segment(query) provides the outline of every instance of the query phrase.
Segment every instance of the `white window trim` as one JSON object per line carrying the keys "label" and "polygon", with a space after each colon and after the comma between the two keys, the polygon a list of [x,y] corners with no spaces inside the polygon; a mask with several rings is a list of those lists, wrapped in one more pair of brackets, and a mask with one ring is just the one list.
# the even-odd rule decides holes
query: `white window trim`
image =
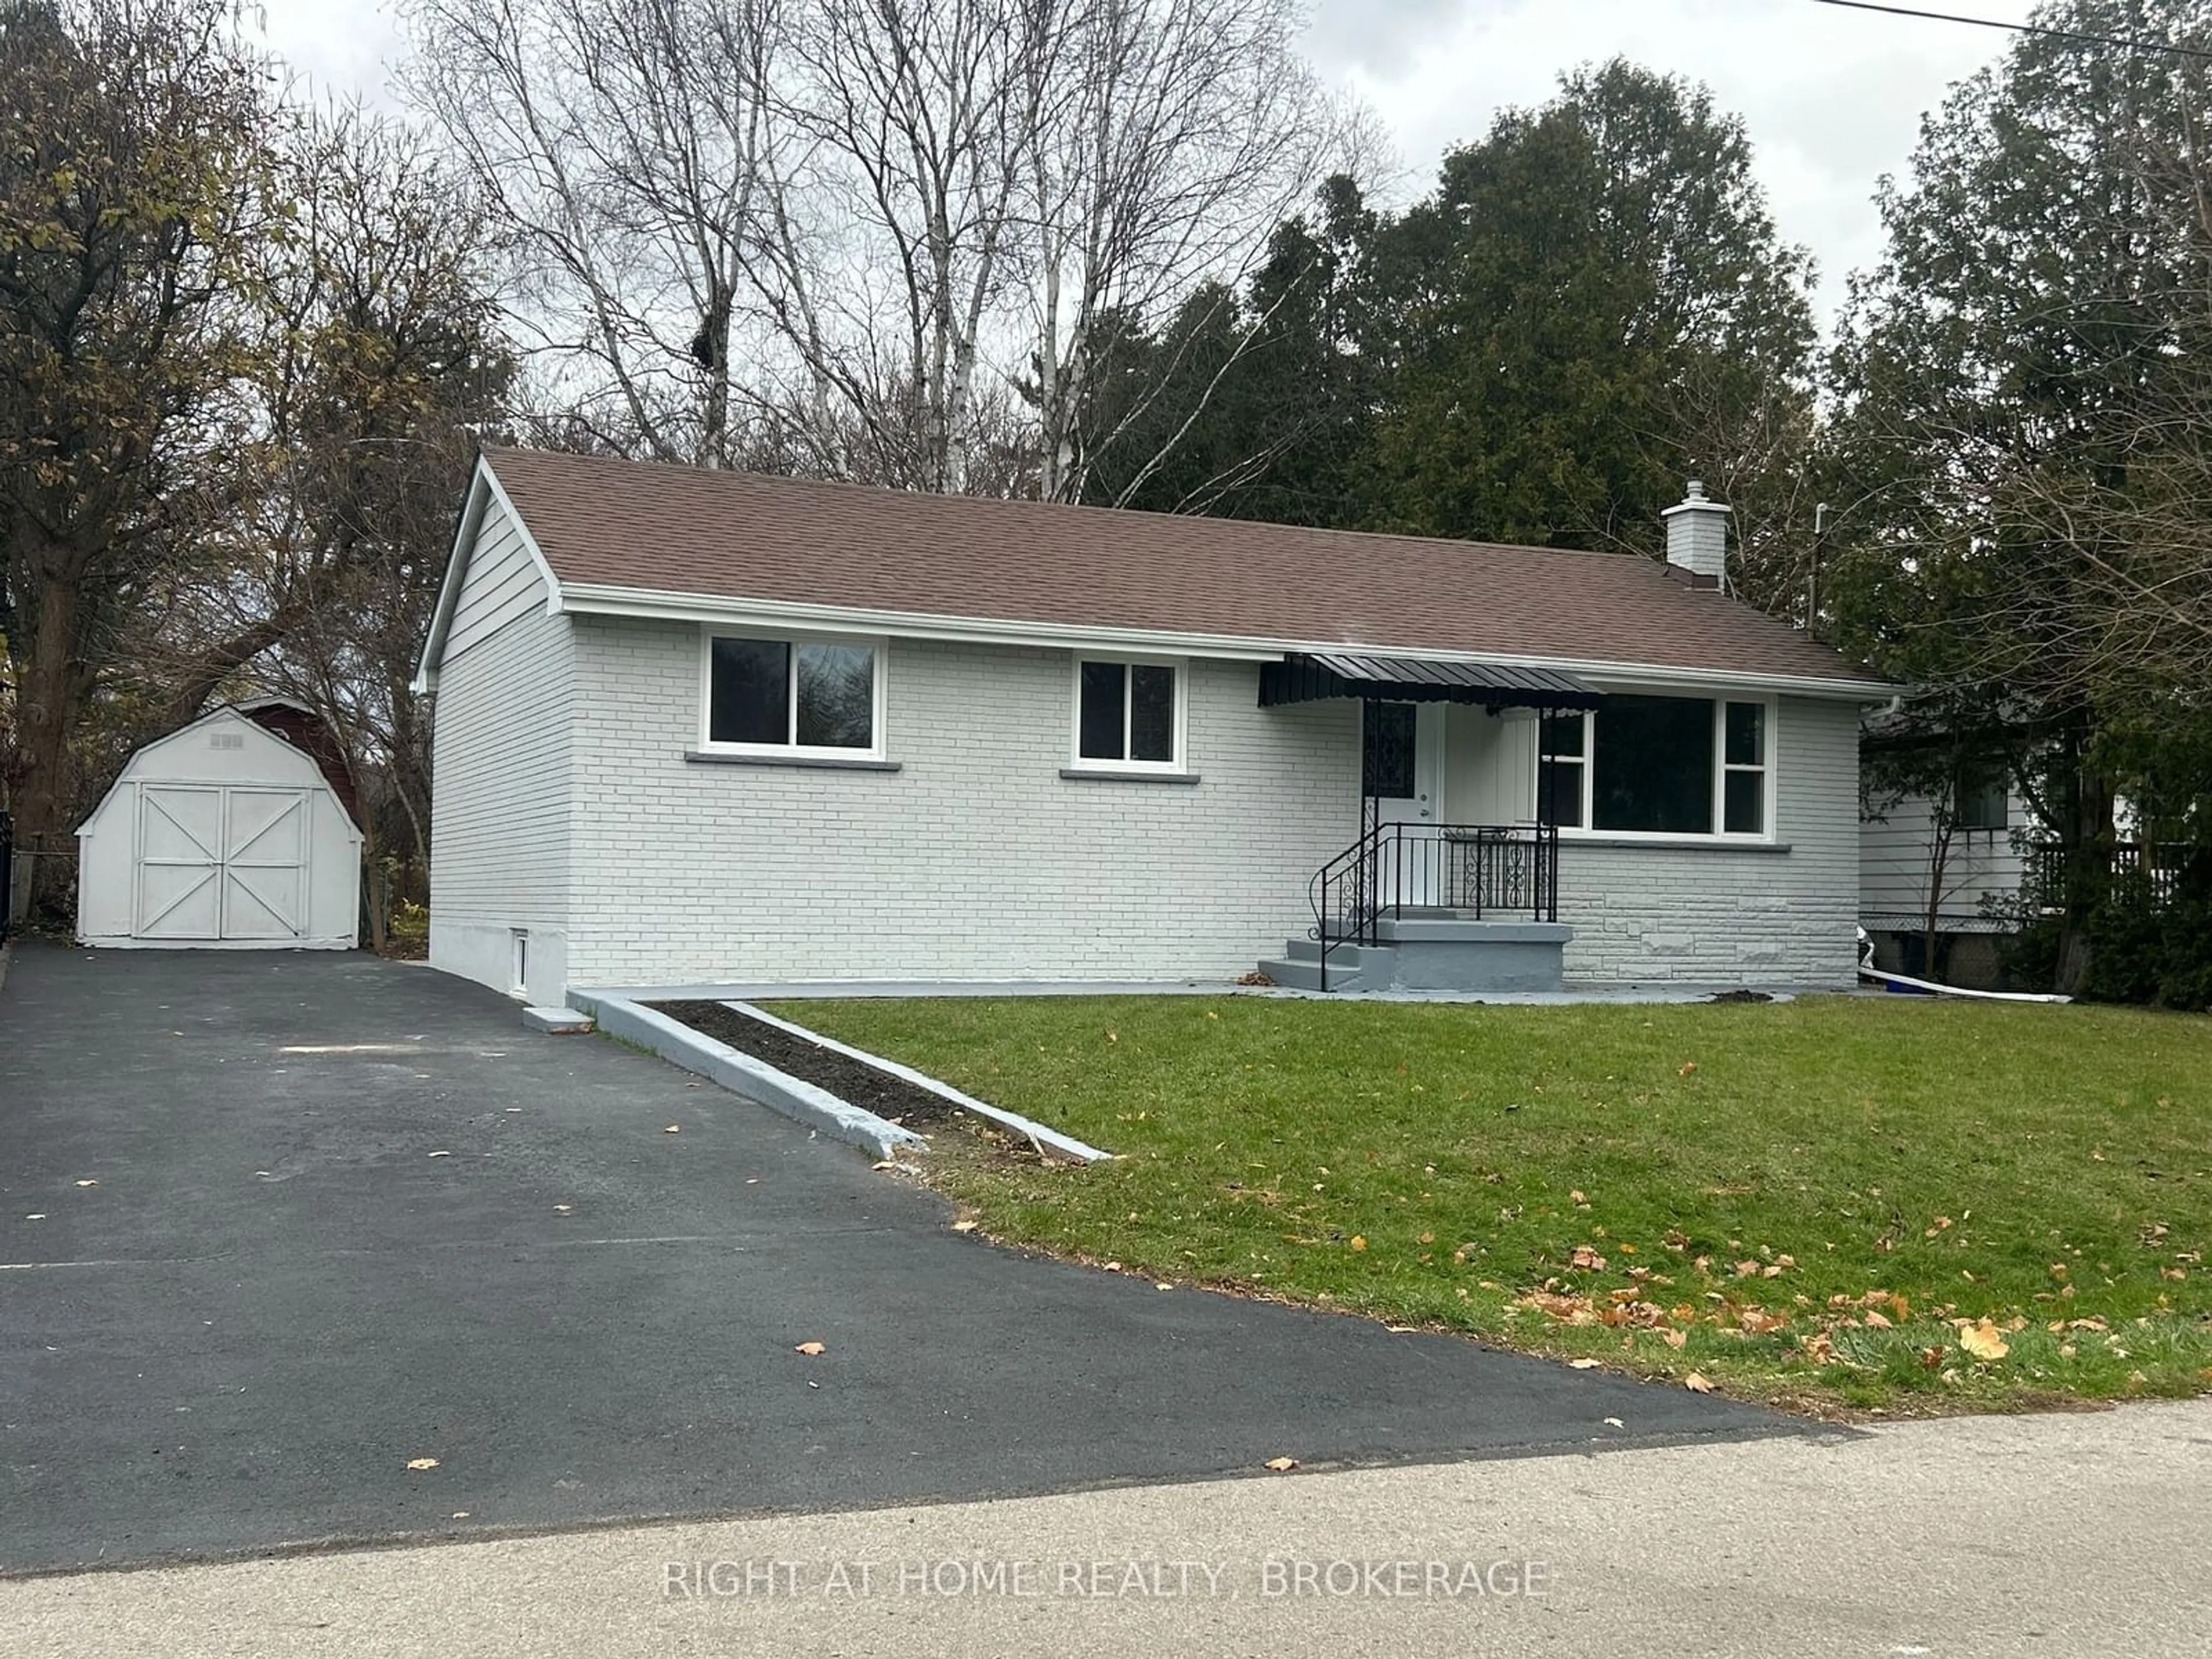
{"label": "white window trim", "polygon": [[[1594,825],[1596,710],[1583,710],[1583,753],[1578,758],[1582,791],[1578,825],[1559,827],[1560,839],[1664,845],[1762,846],[1777,844],[1777,810],[1778,800],[1778,698],[1717,691],[1700,699],[1678,688],[1607,686],[1606,690],[1712,702],[1714,775],[1711,822],[1717,828],[1707,832],[1610,830]],[[1765,783],[1761,831],[1757,833],[1728,832],[1725,828],[1726,778],[1730,771],[1762,771]],[[1731,703],[1755,704],[1762,708],[1763,755],[1758,769],[1744,764],[1731,767],[1726,759],[1726,706]],[[1536,746],[1534,797],[1540,811],[1545,752],[1540,721]]]}
{"label": "white window trim", "polygon": [[[1188,770],[1188,662],[1187,659],[1135,653],[1078,651],[1071,654],[1068,770],[1097,773],[1181,775]],[[1173,734],[1171,757],[1165,761],[1086,757],[1081,752],[1082,708],[1082,671],[1085,663],[1162,667],[1173,671]],[[1133,678],[1124,675],[1123,750],[1126,756],[1129,744]]]}
{"label": "white window trim", "polygon": [[[822,760],[886,760],[886,714],[889,650],[885,636],[713,626],[700,629],[696,730],[699,753]],[[798,686],[797,647],[806,643],[866,647],[872,652],[871,745],[865,749],[789,743],[775,744],[717,742],[711,736],[713,641],[719,638],[763,640],[787,643],[793,649],[787,694],[787,732],[796,732]]]}

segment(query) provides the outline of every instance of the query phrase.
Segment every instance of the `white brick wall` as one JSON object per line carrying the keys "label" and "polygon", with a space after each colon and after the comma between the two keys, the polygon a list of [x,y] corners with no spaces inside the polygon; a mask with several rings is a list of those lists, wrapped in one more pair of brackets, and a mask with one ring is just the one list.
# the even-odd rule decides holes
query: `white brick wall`
{"label": "white brick wall", "polygon": [[1777,712],[1777,830],[1787,851],[1564,843],[1561,860],[1560,920],[1577,929],[1564,963],[1570,981],[1674,981],[1783,988],[1847,988],[1855,982],[1859,846],[1856,706],[1847,702],[1783,698]]}
{"label": "white brick wall", "polygon": [[[1357,834],[1358,710],[1350,702],[1259,709],[1255,665],[1200,661],[1190,665],[1189,760],[1200,785],[1066,780],[1073,677],[1067,652],[896,640],[890,643],[886,701],[891,773],[696,763],[699,635],[690,624],[541,613],[526,607],[442,667],[440,686],[433,884],[433,961],[504,988],[510,928],[530,930],[532,999],[556,1000],[563,984],[787,978],[1231,977],[1308,927],[1307,880]],[[1570,843],[1562,854],[1561,918],[1577,930],[1565,962],[1570,979],[1816,987],[1851,983],[1858,881],[1856,709],[1847,704],[1784,698],[1778,711],[1778,829],[1788,852]]]}
{"label": "white brick wall", "polygon": [[[512,930],[528,932],[528,994],[532,1001],[559,1003],[568,976],[564,954],[570,897],[571,736],[574,659],[568,618],[544,613],[542,584],[533,602],[508,594],[496,610],[502,618],[493,632],[477,630],[457,653],[451,637],[439,673],[434,708],[431,893],[431,961],[436,965],[507,991],[512,980]],[[460,599],[465,611],[479,569],[472,566]],[[501,577],[508,567],[487,561],[483,572]]]}
{"label": "white brick wall", "polygon": [[683,756],[697,744],[699,634],[689,625],[577,616],[575,842],[569,975],[578,984],[729,978],[1150,978],[1235,975],[1308,925],[1307,879],[1358,833],[1357,711],[1349,702],[1259,709],[1256,665],[1200,661],[1189,666],[1189,762],[1199,785],[1066,780],[1073,673],[1067,652],[894,640],[888,649],[888,752],[898,773],[690,763]]}

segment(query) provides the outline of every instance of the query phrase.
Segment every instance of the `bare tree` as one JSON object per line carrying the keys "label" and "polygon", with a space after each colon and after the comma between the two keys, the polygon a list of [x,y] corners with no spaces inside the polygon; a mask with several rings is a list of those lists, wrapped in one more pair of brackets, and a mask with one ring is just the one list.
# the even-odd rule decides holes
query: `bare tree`
{"label": "bare tree", "polygon": [[[1048,118],[1030,147],[1034,179],[1027,200],[1035,245],[1028,303],[1042,452],[1041,493],[1052,499],[1082,495],[1087,453],[1115,434],[1087,428],[1091,371],[1105,318],[1158,321],[1206,282],[1227,298],[1242,289],[1268,252],[1268,236],[1368,135],[1358,120],[1331,104],[1293,44],[1303,15],[1293,0],[1094,0],[1074,16],[1058,68],[1064,84],[1040,103]],[[1121,412],[1123,425],[1142,415],[1142,398]],[[1148,468],[1133,469],[1128,489],[1140,487]],[[1163,447],[1171,447],[1188,427],[1167,433]]]}
{"label": "bare tree", "polygon": [[750,462],[934,490],[1019,489],[1069,499],[1082,492],[1091,381],[1105,319],[1155,320],[1210,282],[1231,293],[1264,254],[1267,233],[1316,184],[1351,129],[1292,47],[1302,14],[1291,0],[410,0],[422,52],[408,81],[483,181],[516,250],[514,306],[541,338],[539,384],[570,409],[559,437],[660,458]]}
{"label": "bare tree", "polygon": [[509,240],[512,317],[533,339],[541,392],[574,439],[655,459],[726,465],[741,441],[740,391],[733,372],[744,343],[744,298],[757,289],[765,246],[788,244],[786,260],[805,250],[795,231],[779,232],[781,128],[766,101],[782,27],[779,0],[409,0],[405,9],[424,45],[404,76],[411,94],[440,123],[498,216]]}

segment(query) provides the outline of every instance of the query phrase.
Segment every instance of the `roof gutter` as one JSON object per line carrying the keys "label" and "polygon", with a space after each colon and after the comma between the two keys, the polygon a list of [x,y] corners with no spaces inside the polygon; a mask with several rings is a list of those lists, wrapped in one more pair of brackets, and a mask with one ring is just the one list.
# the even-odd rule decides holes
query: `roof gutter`
{"label": "roof gutter", "polygon": [[1844,676],[1810,677],[1713,668],[1480,652],[1452,652],[1375,641],[1320,641],[939,615],[890,610],[672,592],[613,585],[568,582],[559,585],[557,607],[568,612],[746,627],[795,627],[958,643],[981,643],[1061,649],[1093,647],[1155,652],[1236,661],[1276,662],[1291,654],[1368,653],[1409,659],[1548,670],[1642,685],[1730,688],[1865,702],[1885,702],[1896,692],[1893,684]]}

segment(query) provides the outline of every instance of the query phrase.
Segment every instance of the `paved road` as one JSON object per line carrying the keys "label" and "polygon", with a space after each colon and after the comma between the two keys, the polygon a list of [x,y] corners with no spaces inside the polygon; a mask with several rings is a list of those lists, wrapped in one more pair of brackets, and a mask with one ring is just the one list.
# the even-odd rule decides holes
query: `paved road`
{"label": "paved road", "polygon": [[468,1659],[836,1654],[849,1659],[975,1659],[975,1656],[1236,1656],[1237,1659],[1481,1659],[1533,1654],[1606,1659],[2201,1659],[2212,1624],[2212,1559],[2203,1495],[2212,1486],[2212,1401],[2101,1413],[1906,1424],[1844,1440],[1784,1440],[1135,1488],[944,1507],[617,1530],[214,1566],[0,1582],[9,1659],[203,1659],[252,1654]]}
{"label": "paved road", "polygon": [[951,1231],[939,1201],[781,1118],[605,1040],[526,1036],[505,999],[428,970],[349,954],[92,953],[22,948],[0,994],[0,1572],[255,1552],[284,1542],[475,1534],[642,1517],[839,1508],[1208,1476],[1291,1451],[1310,1462],[1419,1459],[1789,1432],[1794,1425],[1728,1404],[1346,1319],[1142,1283],[1005,1252]]}

